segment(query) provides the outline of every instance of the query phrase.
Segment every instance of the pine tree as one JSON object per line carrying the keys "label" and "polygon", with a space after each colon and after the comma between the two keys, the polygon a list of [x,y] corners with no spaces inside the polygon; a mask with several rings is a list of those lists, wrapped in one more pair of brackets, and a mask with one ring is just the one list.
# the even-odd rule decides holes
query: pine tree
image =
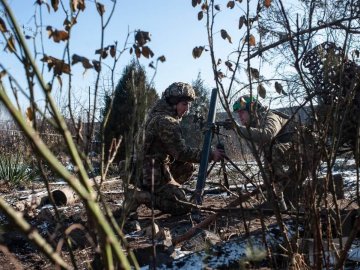
{"label": "pine tree", "polygon": [[[121,160],[134,154],[134,148],[136,143],[137,133],[145,118],[148,108],[152,106],[157,99],[159,98],[154,88],[149,85],[144,68],[134,60],[124,68],[123,73],[115,89],[113,105],[110,112],[109,119],[104,131],[105,145],[105,153],[108,153],[109,148],[113,139],[118,139],[121,135],[123,138],[119,151],[118,151],[116,160]],[[107,94],[105,97],[105,107],[102,115],[106,115],[110,105],[112,96]]]}

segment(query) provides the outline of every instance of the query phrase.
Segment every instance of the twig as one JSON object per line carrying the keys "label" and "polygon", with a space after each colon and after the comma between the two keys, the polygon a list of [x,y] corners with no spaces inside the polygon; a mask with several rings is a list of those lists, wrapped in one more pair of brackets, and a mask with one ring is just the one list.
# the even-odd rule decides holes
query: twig
{"label": "twig", "polygon": [[244,59],[245,62],[255,57],[256,56],[260,55],[264,52],[271,49],[276,47],[291,40],[296,37],[300,36],[304,34],[313,32],[327,28],[333,26],[340,26],[342,21],[344,22],[355,19],[351,17],[352,18],[346,18],[334,21],[329,23],[325,23],[319,26],[312,28],[300,31],[278,41],[274,43],[267,46],[263,47],[248,57]]}
{"label": "twig", "polygon": [[[188,239],[195,235],[198,229],[201,228],[205,227],[211,224],[218,217],[219,213],[215,213],[207,218],[206,219],[190,229],[185,233],[184,234],[172,239],[173,246]],[[241,196],[230,203],[227,207],[222,210],[224,210],[235,207],[236,206],[241,203],[246,201],[252,197],[253,196],[259,193],[261,189],[257,188],[248,194],[244,195]]]}

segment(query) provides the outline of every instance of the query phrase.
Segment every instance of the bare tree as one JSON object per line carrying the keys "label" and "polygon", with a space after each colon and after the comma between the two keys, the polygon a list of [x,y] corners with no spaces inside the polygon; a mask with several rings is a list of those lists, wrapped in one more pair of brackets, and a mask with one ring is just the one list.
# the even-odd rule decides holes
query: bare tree
{"label": "bare tree", "polygon": [[[88,178],[95,176],[93,156],[88,156],[93,150],[93,143],[95,136],[95,129],[99,120],[99,98],[102,90],[108,92],[112,100],[115,88],[116,72],[121,55],[126,51],[133,52],[137,59],[141,57],[148,59],[153,58],[154,53],[149,46],[149,32],[138,30],[129,32],[122,48],[117,41],[111,44],[105,44],[105,36],[117,2],[113,1],[107,7],[96,1],[92,3],[82,1],[51,1],[51,5],[45,1],[36,1],[34,5],[33,22],[35,28],[19,25],[8,1],[2,0],[1,7],[3,16],[0,20],[0,29],[6,50],[12,60],[8,63],[1,62],[0,100],[26,137],[44,177],[51,200],[55,208],[56,216],[62,228],[62,236],[70,253],[71,261],[65,261],[62,255],[57,251],[18,213],[1,198],[0,207],[8,216],[39,248],[51,260],[53,264],[65,269],[79,269],[79,263],[69,244],[69,229],[62,222],[51,194],[45,167],[64,180],[81,199],[86,208],[88,221],[92,228],[88,233],[93,237],[93,251],[99,250],[101,267],[108,269],[139,267],[133,253],[129,251],[130,258],[126,256],[122,248],[127,245],[118,226],[106,204],[102,203],[100,188]],[[72,32],[83,14],[90,12],[86,5],[95,5],[101,28],[97,34],[100,38],[100,43],[95,52],[95,58],[87,57],[71,51],[71,42],[78,42]],[[44,123],[54,129],[63,139],[63,147],[77,170],[71,172],[62,164],[59,155],[50,148],[40,135]],[[85,103],[76,93],[74,82],[74,65],[82,65],[83,72],[93,72],[94,84],[85,87],[87,92]],[[64,17],[61,30],[44,21],[43,12],[52,12]],[[52,54],[46,46],[44,28],[48,34],[49,41],[56,45],[57,52]],[[66,102],[61,104],[61,110],[55,100],[57,88],[62,96],[67,96]],[[165,61],[165,57],[161,56],[151,63],[156,74],[157,63]],[[111,79],[105,90],[101,83],[105,73]],[[21,72],[11,75],[9,63],[16,65]],[[103,149],[96,161],[101,160],[101,167],[105,167]],[[28,105],[25,116],[21,104],[24,99]],[[104,127],[107,121],[110,110],[104,117]],[[106,177],[102,169],[101,181]],[[140,88],[137,95],[142,95]],[[133,42],[128,41],[133,36]]]}
{"label": "bare tree", "polygon": [[[302,110],[306,109],[308,130],[301,133],[296,164],[311,163],[306,169],[307,180],[310,184],[311,192],[303,194],[307,209],[312,209],[304,218],[310,221],[309,236],[313,237],[316,244],[316,269],[322,269],[324,261],[322,257],[323,238],[332,239],[335,233],[336,237],[343,237],[340,214],[341,210],[337,202],[337,195],[327,187],[335,187],[332,170],[336,158],[344,147],[350,147],[359,168],[359,119],[352,117],[359,114],[359,74],[358,63],[359,5],[359,1],[270,1],[228,1],[226,7],[219,1],[209,1],[193,0],[192,6],[198,9],[197,18],[206,25],[208,37],[206,45],[196,46],[193,50],[194,59],[209,52],[214,75],[214,79],[223,108],[232,120],[231,105],[239,95],[248,94],[263,99],[264,103],[280,106],[291,106],[289,119],[296,119]],[[300,249],[290,243],[297,239],[290,240],[286,234],[286,227],[282,216],[274,209],[279,226],[283,230],[286,252],[289,257],[289,267],[295,267]],[[321,161],[325,161],[326,167],[325,193],[321,195],[317,193],[318,178]],[[327,232],[323,231],[318,221],[321,215],[320,208],[335,212],[334,216],[324,215],[328,222]],[[353,237],[340,246],[340,259],[336,267],[342,267]],[[238,13],[238,26],[222,24],[220,18],[223,13],[228,17]],[[226,42],[234,45],[225,58],[217,56],[221,42]],[[263,179],[270,176],[265,173],[260,153],[253,150],[253,157],[256,161]],[[316,146],[311,157],[302,153],[311,153],[306,133],[314,135],[316,139]],[[335,232],[330,228],[333,223],[337,224]],[[240,31],[235,34],[230,34],[236,27]],[[330,206],[326,198],[330,198],[334,207]],[[271,179],[263,183],[272,183],[276,179]],[[272,186],[267,186],[266,191],[271,192]],[[250,141],[251,148],[256,149],[255,145]],[[243,142],[239,133],[239,142]]]}

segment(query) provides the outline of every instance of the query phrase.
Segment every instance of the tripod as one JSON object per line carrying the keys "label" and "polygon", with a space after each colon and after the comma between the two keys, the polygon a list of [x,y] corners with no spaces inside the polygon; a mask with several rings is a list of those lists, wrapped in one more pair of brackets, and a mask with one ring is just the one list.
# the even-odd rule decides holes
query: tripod
{"label": "tripod", "polygon": [[[217,141],[217,143],[216,148],[221,149],[225,152],[224,159],[221,159],[220,163],[220,167],[223,174],[224,185],[228,191],[228,196],[229,194],[230,188],[227,170],[226,169],[226,162],[229,162],[232,166],[238,172],[245,178],[248,183],[251,183],[256,189],[256,185],[252,183],[251,179],[227,156],[225,150],[225,146],[220,139],[220,136],[224,136],[226,137],[227,135],[220,133],[220,126],[224,126],[224,122],[215,122],[212,131],[212,133],[216,135]],[[213,161],[208,170],[206,176],[208,177],[217,162]],[[220,179],[220,184],[222,184],[221,181]]]}

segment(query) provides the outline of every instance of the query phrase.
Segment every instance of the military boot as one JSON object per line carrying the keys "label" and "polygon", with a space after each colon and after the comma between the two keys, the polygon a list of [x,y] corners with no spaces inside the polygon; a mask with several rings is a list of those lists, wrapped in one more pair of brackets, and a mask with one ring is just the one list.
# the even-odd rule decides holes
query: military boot
{"label": "military boot", "polygon": [[166,184],[160,189],[156,192],[154,200],[155,204],[155,207],[164,213],[168,213],[174,216],[184,215],[190,212],[191,207],[181,202],[187,202],[186,198],[185,193],[182,189],[175,185],[170,184]]}

